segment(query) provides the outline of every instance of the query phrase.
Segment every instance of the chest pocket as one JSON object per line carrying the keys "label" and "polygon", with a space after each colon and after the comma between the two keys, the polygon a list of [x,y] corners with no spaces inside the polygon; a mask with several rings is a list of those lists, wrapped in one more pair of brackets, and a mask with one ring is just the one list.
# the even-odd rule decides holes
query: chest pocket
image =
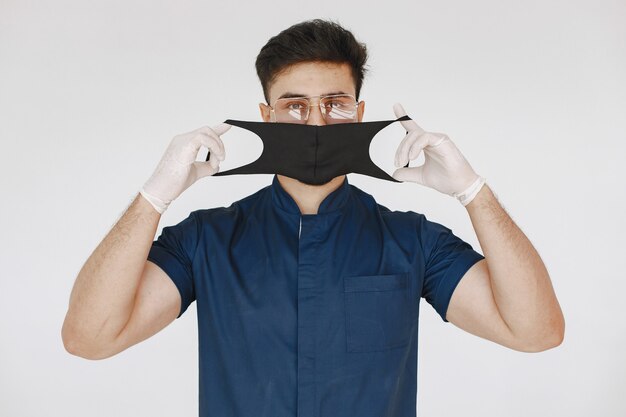
{"label": "chest pocket", "polygon": [[408,343],[410,336],[411,316],[407,273],[397,273],[399,274],[359,276],[344,276],[344,293],[346,324],[347,352],[363,352],[384,350],[404,346]]}

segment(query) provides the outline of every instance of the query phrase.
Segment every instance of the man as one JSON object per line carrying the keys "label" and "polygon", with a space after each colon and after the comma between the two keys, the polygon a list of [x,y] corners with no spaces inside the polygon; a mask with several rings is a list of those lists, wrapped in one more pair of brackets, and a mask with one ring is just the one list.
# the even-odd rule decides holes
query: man
{"label": "man", "polygon": [[[376,203],[372,196],[352,185],[343,174],[322,185],[311,185],[283,175],[275,175],[272,184],[224,208],[199,209],[175,226],[165,227],[157,241],[152,242],[160,216],[172,201],[199,178],[217,173],[226,150],[220,137],[231,127],[225,124],[202,128],[174,138],[154,173],[129,208],[85,264],[76,280],[62,334],[67,351],[87,359],[106,359],[155,334],[185,312],[193,300],[198,302],[200,416],[360,416],[415,416],[418,315],[420,298],[425,298],[444,319],[473,334],[518,351],[537,352],[560,345],[564,335],[564,320],[547,272],[535,249],[504,211],[485,182],[474,171],[446,135],[423,131],[413,120],[401,121],[408,132],[395,155],[398,168],[425,151],[424,166],[397,169],[394,178],[429,186],[458,198],[467,210],[485,255],[480,255],[443,225],[428,221],[422,213],[392,211]],[[350,32],[333,22],[315,20],[293,25],[268,41],[257,58],[257,69],[267,103],[259,104],[263,120],[318,125],[363,120],[364,101],[358,101],[367,53]],[[208,162],[195,161],[202,145],[212,153]],[[346,101],[342,115],[334,114],[337,96]],[[405,115],[401,105],[395,105],[396,116]]]}

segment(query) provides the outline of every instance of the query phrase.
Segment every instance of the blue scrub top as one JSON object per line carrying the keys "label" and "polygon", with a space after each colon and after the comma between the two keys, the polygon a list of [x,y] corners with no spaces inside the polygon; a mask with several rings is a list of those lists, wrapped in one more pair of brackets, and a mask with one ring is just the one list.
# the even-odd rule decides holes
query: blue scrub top
{"label": "blue scrub top", "polygon": [[199,344],[199,416],[242,417],[416,417],[418,324],[419,304],[421,296],[431,304],[443,320],[454,288],[468,269],[484,257],[442,225],[428,220],[420,213],[392,211],[376,202],[371,195],[345,181],[324,199],[315,215],[302,215],[295,201],[282,187],[275,175],[271,184],[227,207],[195,210],[178,225],[165,227],[150,249],[148,259],[163,269],[179,289],[182,301],[179,318],[192,302],[196,300]]}

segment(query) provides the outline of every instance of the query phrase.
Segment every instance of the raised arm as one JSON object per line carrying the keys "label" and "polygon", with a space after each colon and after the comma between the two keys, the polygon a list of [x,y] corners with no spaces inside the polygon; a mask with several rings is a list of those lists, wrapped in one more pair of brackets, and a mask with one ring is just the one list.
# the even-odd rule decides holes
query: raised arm
{"label": "raised arm", "polygon": [[[534,247],[501,206],[482,177],[476,174],[471,166],[448,136],[444,134],[424,131],[413,119],[401,122],[408,132],[396,152],[395,166],[401,167],[424,152],[425,162],[421,166],[398,168],[393,175],[396,180],[415,182],[456,198],[467,209],[486,259],[477,262],[468,270],[454,291],[448,307],[447,320],[466,331],[514,349],[527,352],[537,352],[558,346],[564,338],[565,321],[545,266]],[[400,104],[395,104],[394,109],[397,118],[406,114]]]}
{"label": "raised arm", "polygon": [[[75,355],[91,359],[101,358],[109,352],[131,316],[137,292],[146,263],[146,259],[161,216],[150,203],[138,194],[127,210],[89,257],[77,276],[70,297],[69,307],[62,328],[62,337],[66,350]],[[175,291],[174,296],[179,296]]]}
{"label": "raised arm", "polygon": [[[64,347],[72,354],[90,359],[101,359],[111,356],[156,333],[176,318],[181,304],[180,294],[174,284],[161,269],[147,259],[160,218],[171,202],[198,179],[219,172],[219,162],[225,158],[224,146],[219,136],[229,129],[229,125],[221,124],[213,128],[205,127],[174,137],[153,174],[126,211],[90,256],[79,272],[70,296],[69,306],[61,331]],[[201,146],[207,147],[212,154],[208,162],[195,161]]]}

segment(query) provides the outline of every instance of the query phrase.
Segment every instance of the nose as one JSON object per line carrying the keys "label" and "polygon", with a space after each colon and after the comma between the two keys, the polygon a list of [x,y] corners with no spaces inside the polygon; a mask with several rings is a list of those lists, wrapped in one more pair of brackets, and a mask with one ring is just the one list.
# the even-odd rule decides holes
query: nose
{"label": "nose", "polygon": [[310,106],[309,114],[306,125],[326,125],[326,123],[322,113],[318,102],[314,104],[311,102]]}

